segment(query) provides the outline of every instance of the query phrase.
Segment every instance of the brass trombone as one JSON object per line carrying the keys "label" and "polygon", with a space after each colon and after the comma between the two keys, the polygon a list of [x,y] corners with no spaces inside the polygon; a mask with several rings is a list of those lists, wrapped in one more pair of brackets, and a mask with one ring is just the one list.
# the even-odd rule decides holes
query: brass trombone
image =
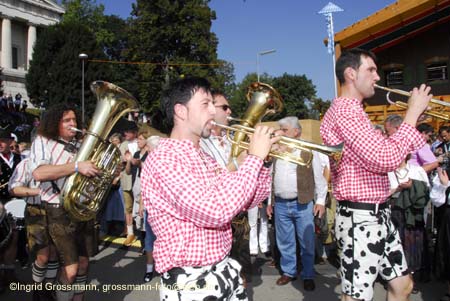
{"label": "brass trombone", "polygon": [[[277,143],[288,147],[292,149],[296,149],[305,151],[310,154],[307,160],[305,161],[299,156],[294,156],[293,154],[286,152],[282,152],[275,150],[270,150],[269,157],[277,158],[296,164],[309,167],[311,164],[313,157],[312,151],[316,151],[327,155],[337,163],[340,161],[343,149],[343,144],[336,146],[326,146],[284,136],[281,136],[281,138]],[[211,125],[217,126],[226,130],[227,139],[234,145],[241,149],[248,150],[249,146],[249,143],[244,141],[236,142],[230,136],[231,132],[239,133],[250,136],[254,133],[254,128],[253,128],[238,124],[230,126],[224,125],[213,121]]]}
{"label": "brass trombone", "polygon": [[[404,102],[400,101],[395,101],[395,102],[390,99],[390,93],[394,93],[408,97],[412,95],[410,94],[412,93],[397,89],[393,89],[381,86],[375,84],[374,87],[389,92],[386,94],[386,98],[389,104],[398,106],[399,107],[403,109],[407,109],[408,108],[408,104]],[[450,115],[448,114],[439,112],[435,110],[429,109],[428,109],[423,113],[430,116],[431,116],[448,121],[450,121]],[[430,103],[436,104],[441,106],[450,107],[450,103],[440,100],[436,99],[432,99],[431,98]]]}

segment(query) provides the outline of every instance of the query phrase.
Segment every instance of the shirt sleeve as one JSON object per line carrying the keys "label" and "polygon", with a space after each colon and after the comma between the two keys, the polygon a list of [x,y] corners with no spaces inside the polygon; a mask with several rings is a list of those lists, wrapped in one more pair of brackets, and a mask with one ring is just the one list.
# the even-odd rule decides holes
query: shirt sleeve
{"label": "shirt sleeve", "polygon": [[431,147],[427,144],[425,144],[425,146],[423,148],[419,149],[417,155],[419,163],[421,163],[421,165],[433,163],[437,161],[437,159],[436,157],[431,150]]}
{"label": "shirt sleeve", "polygon": [[9,180],[8,187],[9,191],[16,187],[28,186],[28,184],[30,180],[29,175],[27,175],[26,165],[28,160],[22,160],[17,166],[13,172]]}
{"label": "shirt sleeve", "polygon": [[266,198],[270,198],[271,190],[271,170],[270,168],[262,167],[259,175],[257,179],[257,184],[255,194],[247,208],[248,209],[250,209],[256,206],[266,199]]}
{"label": "shirt sleeve", "polygon": [[396,169],[409,153],[423,146],[425,141],[417,130],[412,126],[403,122],[397,132],[388,138],[386,138],[376,133],[362,108],[359,110],[353,107],[352,109],[340,111],[336,119],[340,131],[344,142],[344,155],[346,147],[351,149],[351,154],[355,162],[367,170],[374,173],[386,173]]}
{"label": "shirt sleeve", "polygon": [[[167,201],[174,208],[180,218],[186,218],[199,227],[219,228],[231,222],[232,218],[245,208],[261,202],[268,196],[270,181],[270,171],[262,167],[263,161],[259,158],[249,155],[237,172],[228,172],[225,168],[208,183],[198,177],[184,164],[177,157],[158,157],[151,163],[152,177],[158,178],[156,190],[144,188],[143,193],[144,198],[151,201],[153,207],[162,211],[171,210],[167,207]],[[147,180],[150,164],[145,164],[142,176],[144,184]],[[216,161],[216,168],[220,168]],[[166,200],[161,203],[161,199]]]}
{"label": "shirt sleeve", "polygon": [[316,204],[321,205],[325,205],[327,193],[328,191],[328,184],[323,174],[323,166],[320,154],[314,151],[313,152],[313,156],[312,163],[313,173],[314,175]]}
{"label": "shirt sleeve", "polygon": [[31,147],[30,158],[30,172],[32,172],[37,168],[42,165],[46,165],[51,164],[51,152],[48,148],[48,143],[49,141],[41,136],[37,136],[33,143]]}
{"label": "shirt sleeve", "polygon": [[430,192],[430,199],[433,205],[437,207],[439,207],[446,203],[446,193],[445,195],[446,190],[450,185],[450,181],[446,186],[441,183],[438,175],[434,175],[436,176],[433,179],[433,184],[432,188]]}

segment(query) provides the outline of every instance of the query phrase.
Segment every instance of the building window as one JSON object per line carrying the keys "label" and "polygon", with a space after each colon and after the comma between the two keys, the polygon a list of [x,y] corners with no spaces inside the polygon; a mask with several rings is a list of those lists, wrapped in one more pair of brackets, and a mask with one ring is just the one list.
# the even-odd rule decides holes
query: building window
{"label": "building window", "polygon": [[445,80],[448,80],[448,67],[446,63],[435,63],[427,66],[427,81],[429,82]]}
{"label": "building window", "polygon": [[19,51],[18,47],[12,46],[12,68],[14,69],[18,69],[18,63]]}
{"label": "building window", "polygon": [[403,70],[397,70],[390,70],[386,71],[386,86],[392,86],[403,85]]}

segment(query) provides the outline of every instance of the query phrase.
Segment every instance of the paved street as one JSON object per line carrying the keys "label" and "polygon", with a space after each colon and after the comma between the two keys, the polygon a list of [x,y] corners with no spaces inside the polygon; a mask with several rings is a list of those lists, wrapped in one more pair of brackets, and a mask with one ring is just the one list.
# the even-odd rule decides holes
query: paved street
{"label": "paved street", "polygon": [[[128,250],[122,249],[117,244],[101,245],[99,254],[92,260],[90,274],[90,283],[92,287],[86,295],[86,300],[107,301],[117,301],[121,300],[136,301],[158,300],[158,289],[159,277],[155,277],[148,286],[141,286],[145,264],[145,259],[134,247]],[[262,274],[255,274],[249,288],[249,300],[293,300],[297,301],[302,300],[308,301],[317,300],[323,301],[328,300],[338,300],[340,287],[336,274],[336,270],[331,264],[316,265],[317,274],[316,283],[316,290],[312,292],[304,292],[302,283],[299,279],[292,283],[282,287],[276,285],[275,282],[279,275],[277,270],[267,265],[265,257],[258,257],[255,262],[255,269],[261,268]],[[419,284],[420,293],[411,297],[411,301],[431,301],[438,300],[445,292],[445,283],[431,282],[426,284]],[[8,292],[0,296],[1,301],[31,301],[31,294],[21,290],[14,292]],[[29,268],[20,270],[19,275],[20,279],[27,283],[31,283],[31,272]],[[385,290],[377,283],[375,301],[385,300]],[[125,286],[125,284],[134,285],[134,288]]]}

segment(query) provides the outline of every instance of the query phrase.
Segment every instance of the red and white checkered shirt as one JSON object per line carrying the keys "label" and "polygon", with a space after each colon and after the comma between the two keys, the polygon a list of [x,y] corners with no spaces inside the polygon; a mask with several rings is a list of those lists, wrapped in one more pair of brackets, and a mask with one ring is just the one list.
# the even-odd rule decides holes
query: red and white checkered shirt
{"label": "red and white checkered shirt", "polygon": [[199,266],[211,265],[220,261],[230,252],[232,240],[231,219],[245,208],[254,207],[268,197],[271,179],[270,170],[262,166],[264,162],[259,158],[249,155],[236,172],[230,172],[223,168],[212,158],[188,140],[161,139],[157,149],[149,154],[144,164],[141,176],[142,197],[148,213],[148,220],[156,236],[153,255],[155,259],[156,269],[159,273],[165,272],[174,267]]}
{"label": "red and white checkered shirt", "polygon": [[326,145],[333,146],[344,143],[343,157],[338,165],[332,162],[331,167],[333,193],[337,200],[344,200],[368,203],[381,203],[386,200],[390,192],[389,182],[387,173],[396,169],[409,153],[423,146],[425,141],[417,130],[409,124],[403,123],[395,134],[387,138],[376,132],[367,115],[364,111],[361,103],[358,99],[336,98],[323,118],[320,130],[323,141]]}

